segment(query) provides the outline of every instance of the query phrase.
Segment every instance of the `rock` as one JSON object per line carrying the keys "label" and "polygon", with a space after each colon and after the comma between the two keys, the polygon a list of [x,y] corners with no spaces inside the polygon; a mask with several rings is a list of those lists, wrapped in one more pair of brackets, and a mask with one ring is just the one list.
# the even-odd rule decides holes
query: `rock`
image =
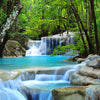
{"label": "rock", "polygon": [[86,58],[79,58],[78,57],[77,62],[80,63],[86,60]]}
{"label": "rock", "polygon": [[75,87],[70,87],[64,88],[54,89],[52,92],[53,96],[53,100],[100,100],[100,85],[90,85],[88,86],[83,86],[79,87],[81,86]]}
{"label": "rock", "polygon": [[98,55],[94,55],[90,54],[89,56],[88,54],[87,60],[95,60],[96,58],[100,58],[100,56]]}
{"label": "rock", "polygon": [[100,84],[100,80],[99,82],[98,79],[95,79],[91,77],[85,76],[83,76],[75,72],[71,72],[70,75],[70,82],[73,84],[77,85],[81,85],[85,86],[91,84],[96,84],[96,85]]}
{"label": "rock", "polygon": [[74,56],[76,57],[72,57],[68,59],[63,60],[65,61],[71,61],[76,62],[78,58],[78,56]]}
{"label": "rock", "polygon": [[55,89],[52,91],[53,97],[54,99],[52,100],[85,100],[85,89],[88,87],[66,87],[68,88],[63,88]]}
{"label": "rock", "polygon": [[91,67],[85,66],[80,67],[79,65],[78,69],[78,73],[81,75],[90,77],[98,79],[100,76],[100,69],[95,69]]}
{"label": "rock", "polygon": [[19,42],[12,40],[8,40],[5,46],[3,53],[3,57],[14,57],[25,56],[26,51],[25,50],[19,43]]}
{"label": "rock", "polygon": [[100,85],[92,85],[88,86],[88,88],[86,90],[86,98],[85,96],[86,99],[84,100],[100,100]]}
{"label": "rock", "polygon": [[37,74],[45,74],[43,73],[48,74],[56,74],[63,75],[67,70],[71,69],[70,65],[69,67],[62,67],[58,68],[60,67],[56,68],[58,67],[52,68],[44,68],[40,70],[37,71]]}
{"label": "rock", "polygon": [[89,57],[87,62],[86,63],[87,66],[95,68],[99,68],[100,70],[100,56],[92,56],[90,57]]}
{"label": "rock", "polygon": [[17,78],[20,74],[22,72],[12,71],[5,71],[1,73],[0,74],[0,79],[2,79],[4,81],[13,80]]}

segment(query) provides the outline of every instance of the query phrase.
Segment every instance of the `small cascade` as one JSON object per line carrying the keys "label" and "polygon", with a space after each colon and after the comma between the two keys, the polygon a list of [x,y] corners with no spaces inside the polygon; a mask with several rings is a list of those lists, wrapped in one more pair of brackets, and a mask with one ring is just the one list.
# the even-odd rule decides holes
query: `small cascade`
{"label": "small cascade", "polygon": [[44,74],[38,74],[37,76],[36,74],[35,80],[40,81],[50,81],[61,80],[62,76],[63,75],[58,75],[52,74],[54,75]]}
{"label": "small cascade", "polygon": [[52,95],[51,92],[44,91],[40,91],[39,96],[39,100],[51,100],[52,99]]}
{"label": "small cascade", "polygon": [[60,37],[59,41],[59,45],[62,45],[62,37]]}
{"label": "small cascade", "polygon": [[4,82],[0,80],[0,100],[27,100],[17,89],[17,87],[19,83],[15,81],[11,81],[11,80]]}
{"label": "small cascade", "polygon": [[54,68],[51,72],[48,72],[45,70],[41,72],[40,70],[39,74],[37,70],[37,73],[33,71],[23,72],[14,80],[9,80],[4,82],[0,80],[0,100],[52,100],[52,95],[51,91],[56,88],[67,87],[69,86],[67,85],[70,85],[69,79],[70,75],[69,73],[73,71],[77,71],[78,66],[84,65],[87,63],[85,62],[82,63],[77,65],[72,65],[61,68],[61,67]]}
{"label": "small cascade", "polygon": [[31,46],[29,50],[26,51],[26,56],[36,56],[41,55],[41,52],[39,50],[40,45],[40,41],[34,41],[32,46]]}
{"label": "small cascade", "polygon": [[74,37],[72,36],[68,36],[66,44],[75,44]]}
{"label": "small cascade", "polygon": [[44,91],[40,90],[42,91],[35,91],[31,92],[32,98],[31,96],[32,100],[52,100],[52,95],[50,91]]}
{"label": "small cascade", "polygon": [[70,85],[69,78],[69,73],[73,71],[77,71],[78,66],[81,65],[85,65],[86,63],[84,62],[82,63],[74,66],[70,66],[70,69],[68,65],[68,68],[66,68],[66,72],[65,72],[64,68],[59,68],[59,67],[55,69],[53,73],[48,73],[48,74],[44,72],[45,73],[36,73],[31,71],[27,72],[24,72],[19,75],[15,80],[9,80],[4,82],[0,80],[0,94],[3,94],[1,95],[3,96],[0,95],[0,100],[52,100],[52,95],[51,91],[56,88],[60,88],[61,86],[64,87],[68,85]]}
{"label": "small cascade", "polygon": [[60,45],[75,44],[74,37],[72,36],[67,36],[69,37],[65,36],[50,36],[46,37],[42,37],[40,41],[34,41],[30,40],[28,44],[29,46],[29,50],[26,51],[26,56],[37,56],[44,55],[48,55],[52,54],[53,51],[55,47],[58,47],[56,46]]}
{"label": "small cascade", "polygon": [[69,77],[70,77],[69,73],[72,72],[77,72],[78,68],[78,66],[82,66],[80,65],[85,66],[86,65],[86,61],[85,61],[80,64],[75,65],[75,66],[67,71],[66,72],[63,76],[62,80],[64,80],[69,81]]}
{"label": "small cascade", "polygon": [[31,72],[24,72],[22,73],[18,76],[16,80],[26,81],[27,80],[34,80],[35,76],[35,73]]}

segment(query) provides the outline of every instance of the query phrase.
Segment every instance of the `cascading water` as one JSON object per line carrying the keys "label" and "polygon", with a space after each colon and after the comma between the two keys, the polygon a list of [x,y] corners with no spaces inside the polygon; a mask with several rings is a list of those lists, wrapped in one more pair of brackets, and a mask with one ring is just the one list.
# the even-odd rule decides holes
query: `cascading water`
{"label": "cascading water", "polygon": [[4,82],[0,80],[0,100],[27,100],[17,89],[18,84],[14,81],[10,81]]}
{"label": "cascading water", "polygon": [[[45,55],[49,55],[53,52],[54,48],[58,46],[58,45],[62,45],[73,44],[75,43],[74,38],[73,36],[64,37],[62,36],[53,36],[55,37],[52,36],[50,37],[43,37],[42,36],[41,41],[35,41],[31,42],[31,47],[30,45],[29,50],[26,51],[26,56],[30,56]],[[67,41],[66,39],[67,37]]]}
{"label": "cascading water", "polygon": [[[24,72],[18,76],[15,80],[11,80],[4,82],[0,80],[0,100],[52,100],[52,95],[51,91],[56,88],[66,87],[71,86],[69,80],[69,73],[73,71],[77,71],[77,69],[78,65],[73,65],[75,66],[70,65],[72,66],[68,66],[63,68],[53,68],[54,72],[52,73],[48,72],[50,73],[46,74],[48,73],[44,73],[48,71],[43,71],[45,72],[43,73],[39,73],[35,72],[35,75],[32,71],[26,72]],[[84,63],[81,64],[84,65],[85,65],[85,61]]]}
{"label": "cascading water", "polygon": [[42,42],[38,41],[34,41],[32,45],[29,50],[26,51],[26,56],[34,56],[41,55],[41,52],[39,51],[40,43]]}

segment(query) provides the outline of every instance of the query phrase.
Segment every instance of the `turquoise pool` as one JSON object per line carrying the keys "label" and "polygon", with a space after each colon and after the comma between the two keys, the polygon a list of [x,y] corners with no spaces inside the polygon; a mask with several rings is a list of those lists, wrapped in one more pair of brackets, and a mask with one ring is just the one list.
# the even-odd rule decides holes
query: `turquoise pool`
{"label": "turquoise pool", "polygon": [[6,70],[4,69],[8,70],[19,69],[20,67],[20,69],[24,68],[35,67],[57,67],[64,66],[62,67],[69,65],[76,64],[76,63],[68,61],[64,61],[62,60],[72,57],[70,56],[53,56],[55,57],[49,56],[28,56],[24,57],[12,58],[1,58],[0,61],[0,69],[2,69]]}

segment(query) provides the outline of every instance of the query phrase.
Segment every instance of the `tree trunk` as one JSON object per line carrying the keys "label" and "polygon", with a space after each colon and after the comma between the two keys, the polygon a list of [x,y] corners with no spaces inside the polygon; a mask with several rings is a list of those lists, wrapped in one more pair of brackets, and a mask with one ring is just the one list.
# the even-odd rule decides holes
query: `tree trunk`
{"label": "tree trunk", "polygon": [[95,50],[92,48],[95,48],[93,43],[92,42],[93,37],[92,34],[92,25],[93,27],[92,22],[92,17],[91,4],[89,0],[89,24],[88,22],[89,26],[88,28],[89,30],[89,36],[91,43],[91,52],[89,53],[93,53],[91,54],[95,53]]}
{"label": "tree trunk", "polygon": [[89,3],[89,35],[92,35],[92,14],[90,0]]}
{"label": "tree trunk", "polygon": [[89,51],[90,55],[92,52],[92,48],[93,50],[92,45],[92,44],[90,40],[89,36],[87,32],[87,28],[86,30],[83,24],[82,20],[81,20],[77,10],[72,2],[71,3],[71,7],[74,13],[74,14],[76,17],[82,28],[82,29],[84,32],[88,43]]}
{"label": "tree trunk", "polygon": [[82,31],[79,20],[78,20],[77,16],[74,11],[73,9],[73,11],[76,19],[76,23],[77,22],[80,33],[80,34],[83,44],[85,52],[85,56],[84,54],[85,58],[88,54],[87,46],[86,45],[83,35]]}
{"label": "tree trunk", "polygon": [[92,16],[94,23],[94,28],[95,36],[96,48],[96,53],[100,55],[99,49],[100,50],[98,38],[97,26],[95,13],[94,8],[94,0],[89,0],[90,2],[92,14]]}
{"label": "tree trunk", "polygon": [[2,55],[4,48],[6,41],[7,43],[8,37],[7,39],[8,33],[7,32],[11,27],[13,24],[13,23],[19,14],[21,10],[23,7],[21,3],[21,0],[14,0],[12,6],[8,15],[4,22],[0,25],[0,38],[1,36],[3,41],[1,41],[0,45],[0,49],[1,53],[0,56],[1,58],[3,54]]}

